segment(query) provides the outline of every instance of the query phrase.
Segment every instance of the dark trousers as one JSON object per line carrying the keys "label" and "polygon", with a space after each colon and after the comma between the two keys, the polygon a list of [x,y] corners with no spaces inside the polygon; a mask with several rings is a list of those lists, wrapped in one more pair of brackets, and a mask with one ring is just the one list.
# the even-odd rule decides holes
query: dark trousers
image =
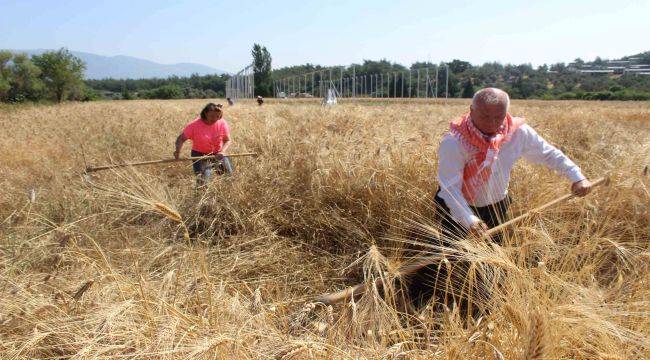
{"label": "dark trousers", "polygon": [[[475,316],[481,313],[479,307],[470,303],[470,299],[489,299],[490,289],[487,288],[487,282],[479,276],[475,279],[474,284],[468,286],[467,277],[475,265],[466,260],[451,256],[445,264],[434,264],[424,267],[406,279],[407,283],[407,291],[412,305],[417,309],[421,308],[434,297],[437,305],[445,305],[450,307],[454,304],[459,307],[461,315],[466,316],[470,313]],[[438,210],[436,217],[440,227],[440,238],[430,238],[425,241],[450,247],[455,239],[461,239],[467,236],[468,230],[463,227],[451,217],[448,207],[443,199],[438,196],[439,190],[434,199]],[[491,205],[483,207],[470,207],[474,214],[486,223],[489,228],[493,228],[507,220],[507,211],[511,201],[509,196],[503,200]],[[501,243],[502,238],[500,233],[492,237],[493,242]]]}
{"label": "dark trousers", "polygon": [[[437,210],[437,219],[439,222],[442,235],[451,239],[461,239],[467,237],[468,231],[451,217],[449,208],[443,199],[439,196],[440,190],[438,190],[434,199]],[[496,203],[482,207],[478,207],[470,206],[473,213],[486,224],[489,229],[499,225],[507,220],[507,211],[511,202],[509,194],[506,198]],[[500,244],[502,240],[501,234],[496,234],[492,238],[493,241]]]}

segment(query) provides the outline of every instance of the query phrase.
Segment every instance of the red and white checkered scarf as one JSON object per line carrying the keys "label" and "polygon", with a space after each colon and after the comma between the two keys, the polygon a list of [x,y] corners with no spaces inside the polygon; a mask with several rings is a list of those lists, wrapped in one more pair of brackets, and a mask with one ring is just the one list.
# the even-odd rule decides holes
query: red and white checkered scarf
{"label": "red and white checkered scarf", "polygon": [[462,192],[466,199],[470,202],[474,200],[477,190],[487,182],[491,175],[492,169],[492,165],[497,158],[501,145],[511,139],[513,133],[524,123],[524,119],[513,117],[507,112],[504,123],[495,136],[490,136],[484,135],[473,123],[468,113],[455,122],[450,123],[450,133],[459,136],[462,144],[469,153],[473,154],[473,158],[464,166]]}

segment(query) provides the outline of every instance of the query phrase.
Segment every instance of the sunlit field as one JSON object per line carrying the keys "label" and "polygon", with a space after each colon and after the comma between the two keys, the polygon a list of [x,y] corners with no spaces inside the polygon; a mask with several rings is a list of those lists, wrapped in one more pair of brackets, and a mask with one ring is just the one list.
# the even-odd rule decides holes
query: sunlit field
{"label": "sunlit field", "polygon": [[[511,113],[524,117],[546,139],[566,152],[591,179],[609,175],[612,184],[533,216],[509,230],[503,246],[491,246],[472,239],[458,240],[459,255],[496,281],[490,297],[474,294],[485,309],[481,316],[466,318],[454,307],[431,306],[408,314],[388,290],[372,287],[361,299],[331,306],[313,302],[318,295],[380,277],[390,279],[401,264],[418,253],[435,251],[424,244],[413,246],[413,227],[435,234],[436,148],[450,121],[467,111],[470,101],[346,102],[324,109],[317,100],[269,101],[262,107],[246,100],[224,110],[235,140],[230,152],[257,152],[260,156],[233,159],[235,174],[217,178],[205,189],[195,189],[190,162],[82,174],[86,166],[171,158],[175,140],[185,124],[195,118],[207,100],[97,102],[0,107],[0,125],[5,132],[0,144],[0,349],[1,358],[131,358],[424,359],[640,359],[650,357],[650,102],[581,102],[513,101]],[[514,171],[510,191],[514,201],[512,214],[519,214],[569,192],[569,183],[546,169],[520,162]],[[182,151],[189,157],[189,142]]]}

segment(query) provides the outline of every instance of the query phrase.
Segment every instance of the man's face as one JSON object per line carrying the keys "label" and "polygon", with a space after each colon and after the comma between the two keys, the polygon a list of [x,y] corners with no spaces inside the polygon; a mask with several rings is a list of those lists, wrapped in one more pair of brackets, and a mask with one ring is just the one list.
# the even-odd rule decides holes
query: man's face
{"label": "man's face", "polygon": [[206,117],[205,122],[209,125],[216,123],[221,117],[221,112],[214,110],[206,112]]}
{"label": "man's face", "polygon": [[487,135],[495,135],[503,124],[507,113],[507,106],[504,104],[479,104],[473,108],[470,108],[470,116],[475,126],[482,132]]}

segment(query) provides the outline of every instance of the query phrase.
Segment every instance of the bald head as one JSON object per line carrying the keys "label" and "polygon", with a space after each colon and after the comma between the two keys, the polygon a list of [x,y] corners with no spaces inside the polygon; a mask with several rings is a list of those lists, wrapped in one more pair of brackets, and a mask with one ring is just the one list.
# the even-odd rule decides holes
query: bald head
{"label": "bald head", "polygon": [[475,93],[470,108],[470,116],[474,124],[479,130],[487,135],[495,135],[499,129],[503,124],[508,110],[510,101],[508,95],[505,91],[495,88],[485,88]]}
{"label": "bald head", "polygon": [[485,88],[476,92],[473,97],[472,103],[472,107],[482,106],[487,105],[497,105],[505,107],[506,111],[508,109],[510,101],[508,94],[504,91],[500,89],[496,88]]}

